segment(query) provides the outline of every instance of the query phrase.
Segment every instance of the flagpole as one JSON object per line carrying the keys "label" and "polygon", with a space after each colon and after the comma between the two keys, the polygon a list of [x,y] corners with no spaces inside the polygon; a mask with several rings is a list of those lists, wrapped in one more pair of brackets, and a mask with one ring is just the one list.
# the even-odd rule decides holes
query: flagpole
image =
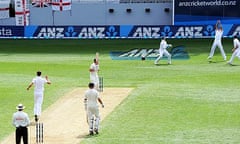
{"label": "flagpole", "polygon": [[[70,16],[72,16],[72,7],[70,10]],[[71,4],[69,5],[72,5],[72,0],[71,0]]]}
{"label": "flagpole", "polygon": [[52,10],[52,15],[53,23],[53,27],[55,25],[54,16],[54,10]]}

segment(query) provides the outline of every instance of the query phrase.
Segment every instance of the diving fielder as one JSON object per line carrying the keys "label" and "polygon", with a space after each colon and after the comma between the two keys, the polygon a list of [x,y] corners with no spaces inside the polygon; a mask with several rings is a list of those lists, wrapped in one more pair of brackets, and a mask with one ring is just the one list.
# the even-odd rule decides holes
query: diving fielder
{"label": "diving fielder", "polygon": [[48,78],[48,76],[45,76],[45,78],[42,78],[41,75],[42,74],[41,71],[37,71],[37,75],[32,81],[27,88],[28,91],[34,84],[34,111],[35,121],[37,122],[42,111],[42,107],[44,92],[44,84],[51,84],[51,82]]}
{"label": "diving fielder", "polygon": [[103,102],[99,96],[99,92],[95,89],[94,88],[94,83],[89,83],[88,87],[90,88],[85,92],[84,99],[84,103],[85,109],[87,112],[87,119],[89,126],[89,134],[91,135],[95,134],[92,132],[96,132],[94,133],[98,134],[99,125],[100,121],[100,116],[99,112],[98,101],[102,106],[103,109],[104,107]]}
{"label": "diving fielder", "polygon": [[234,36],[233,43],[234,48],[232,49],[233,53],[229,61],[228,62],[229,65],[232,65],[232,63],[235,57],[238,57],[240,60],[240,43],[237,37],[238,36]]}
{"label": "diving fielder", "polygon": [[161,41],[159,51],[159,55],[157,59],[155,60],[154,64],[157,65],[159,61],[163,56],[164,55],[166,55],[168,58],[168,64],[171,64],[171,54],[167,51],[167,47],[168,48],[172,46],[171,44],[167,44],[166,38],[164,37]]}
{"label": "diving fielder", "polygon": [[93,62],[90,66],[89,70],[90,74],[90,82],[94,83],[96,91],[97,90],[99,90],[99,78],[98,74],[99,68],[99,55],[100,54],[96,53],[96,57],[94,58]]}
{"label": "diving fielder", "polygon": [[220,50],[222,56],[225,62],[226,58],[226,55],[223,48],[221,38],[222,40],[223,30],[222,25],[220,21],[221,20],[218,20],[215,26],[215,38],[211,48],[210,55],[209,53],[208,59],[211,59],[213,56],[216,48],[217,46]]}

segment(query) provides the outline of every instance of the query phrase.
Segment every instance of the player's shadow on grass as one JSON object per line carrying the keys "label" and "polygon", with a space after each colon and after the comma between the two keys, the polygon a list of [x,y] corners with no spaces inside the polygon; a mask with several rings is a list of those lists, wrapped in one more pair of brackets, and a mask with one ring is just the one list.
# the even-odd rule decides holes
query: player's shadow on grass
{"label": "player's shadow on grass", "polygon": [[208,63],[220,63],[227,62],[223,60],[221,61],[214,61],[210,60],[212,61],[208,61]]}
{"label": "player's shadow on grass", "polygon": [[169,66],[173,64],[171,64],[155,64],[155,66]]}
{"label": "player's shadow on grass", "polygon": [[75,138],[81,139],[86,138],[90,138],[99,136],[99,134],[90,135],[88,134],[81,134],[83,135],[79,135]]}
{"label": "player's shadow on grass", "polygon": [[240,66],[240,65],[233,64],[229,64],[225,61],[209,61],[208,60],[209,64],[214,63],[221,63],[226,62],[226,65],[233,66]]}
{"label": "player's shadow on grass", "polygon": [[232,64],[228,64],[226,65],[233,66],[240,66],[240,65]]}

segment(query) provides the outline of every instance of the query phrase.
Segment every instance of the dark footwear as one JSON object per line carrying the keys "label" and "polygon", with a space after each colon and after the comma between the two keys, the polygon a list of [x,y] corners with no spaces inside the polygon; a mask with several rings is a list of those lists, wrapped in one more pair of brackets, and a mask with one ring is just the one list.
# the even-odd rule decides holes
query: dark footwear
{"label": "dark footwear", "polygon": [[39,116],[35,115],[35,122],[38,122],[38,117]]}
{"label": "dark footwear", "polygon": [[94,134],[93,131],[89,131],[89,135],[93,135]]}
{"label": "dark footwear", "polygon": [[98,129],[94,129],[94,132],[97,134],[99,134]]}

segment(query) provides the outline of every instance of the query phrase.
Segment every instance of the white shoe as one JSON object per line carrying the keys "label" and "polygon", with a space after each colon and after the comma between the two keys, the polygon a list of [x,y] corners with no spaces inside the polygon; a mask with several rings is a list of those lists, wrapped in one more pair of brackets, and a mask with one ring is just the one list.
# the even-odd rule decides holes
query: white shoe
{"label": "white shoe", "polygon": [[207,60],[208,59],[212,59],[212,57],[208,56]]}
{"label": "white shoe", "polygon": [[234,65],[232,63],[228,61],[227,64],[232,65]]}

